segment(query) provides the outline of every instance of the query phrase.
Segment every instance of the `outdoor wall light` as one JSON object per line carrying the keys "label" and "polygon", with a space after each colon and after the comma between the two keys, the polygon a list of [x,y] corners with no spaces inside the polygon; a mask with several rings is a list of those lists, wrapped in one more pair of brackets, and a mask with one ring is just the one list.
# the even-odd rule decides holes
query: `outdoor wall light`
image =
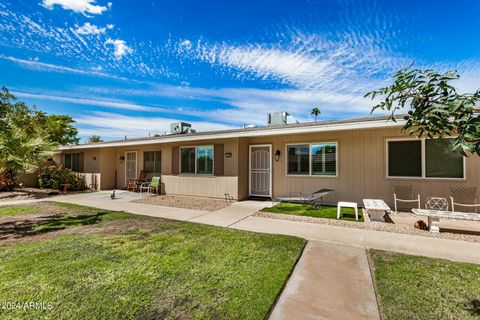
{"label": "outdoor wall light", "polygon": [[122,161],[124,161],[125,160],[125,156],[121,155],[123,156],[120,156],[119,160]]}
{"label": "outdoor wall light", "polygon": [[274,157],[275,155],[275,161],[279,161],[280,156],[281,152],[281,151],[277,149],[275,152]]}
{"label": "outdoor wall light", "polygon": [[97,158],[94,156],[92,158],[93,161],[96,161]]}
{"label": "outdoor wall light", "polygon": [[226,154],[225,152],[225,158],[231,158],[232,157],[232,153],[231,152],[227,152]]}

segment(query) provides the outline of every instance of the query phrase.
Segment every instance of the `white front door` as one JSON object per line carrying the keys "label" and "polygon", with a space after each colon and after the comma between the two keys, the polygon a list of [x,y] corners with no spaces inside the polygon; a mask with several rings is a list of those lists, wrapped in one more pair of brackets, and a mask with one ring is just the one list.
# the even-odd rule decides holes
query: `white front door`
{"label": "white front door", "polygon": [[249,166],[250,168],[249,195],[253,196],[272,197],[272,192],[271,188],[272,182],[271,169],[272,165],[271,152],[271,145],[251,145],[250,147]]}
{"label": "white front door", "polygon": [[125,181],[126,186],[128,185],[128,181],[131,179],[137,179],[137,152],[135,151],[127,151],[125,154]]}

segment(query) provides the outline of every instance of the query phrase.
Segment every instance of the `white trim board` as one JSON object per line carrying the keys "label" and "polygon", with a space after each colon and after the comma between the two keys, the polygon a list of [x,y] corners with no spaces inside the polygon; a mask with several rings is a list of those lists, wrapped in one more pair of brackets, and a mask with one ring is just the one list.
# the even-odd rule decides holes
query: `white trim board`
{"label": "white trim board", "polygon": [[153,138],[149,140],[145,140],[119,141],[80,145],[73,145],[61,146],[57,149],[60,151],[66,150],[85,149],[104,147],[134,146],[139,145],[161,144],[177,142],[221,139],[248,137],[259,137],[281,135],[339,131],[365,129],[400,127],[404,125],[405,120],[397,120],[396,122],[383,120],[376,120],[374,121],[367,121],[346,123],[334,124],[330,124],[315,126],[270,128],[239,131],[233,132],[213,132],[209,134],[166,135],[159,138]]}

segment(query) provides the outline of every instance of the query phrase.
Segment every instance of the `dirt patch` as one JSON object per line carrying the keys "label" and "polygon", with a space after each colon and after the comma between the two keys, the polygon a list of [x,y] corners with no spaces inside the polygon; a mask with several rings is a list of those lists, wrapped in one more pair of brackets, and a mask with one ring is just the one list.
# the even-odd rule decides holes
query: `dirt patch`
{"label": "dirt patch", "polygon": [[24,204],[20,204],[6,207],[25,208],[33,208],[32,213],[27,212],[27,213],[19,215],[15,215],[9,216],[10,215],[0,216],[0,224],[8,221],[11,222],[26,220],[33,220],[39,218],[43,216],[54,215],[63,213],[67,212],[67,209],[52,204],[47,201],[45,202],[40,202]]}
{"label": "dirt patch", "polygon": [[133,201],[131,202],[163,206],[197,210],[208,211],[214,211],[222,209],[229,206],[233,202],[220,199],[216,199],[195,197],[170,195],[163,195],[159,196],[147,196],[141,199]]}
{"label": "dirt patch", "polygon": [[[401,225],[374,221],[370,221],[367,223],[362,223],[345,221],[330,219],[310,217],[271,213],[261,211],[254,214],[254,216],[284,220],[303,222],[332,225],[342,227],[362,229],[396,233],[446,239],[453,240],[457,240],[473,242],[480,242],[480,235],[476,235],[448,232],[441,232],[438,234],[431,233],[433,232],[416,229],[412,226]],[[402,213],[402,216],[411,215],[407,213]]]}
{"label": "dirt patch", "polygon": [[[71,234],[91,234],[114,235],[119,235],[128,233],[139,230],[153,231],[159,224],[166,223],[164,219],[143,216],[136,218],[106,221],[99,224],[86,225],[69,227],[64,229],[42,233],[43,232],[27,232],[24,234],[17,232],[11,232],[13,227],[27,229],[29,225],[38,225],[52,217],[45,215],[29,215],[28,220],[26,214],[19,219],[16,217],[15,221],[10,221],[6,223],[0,223],[0,245],[7,245],[13,243],[23,243],[40,241],[53,239],[59,236]],[[11,226],[8,229],[7,225]]]}
{"label": "dirt patch", "polygon": [[48,189],[26,188],[21,189],[16,189],[12,191],[4,192],[0,192],[0,202],[27,200],[43,199],[49,197],[60,194],[58,190]]}

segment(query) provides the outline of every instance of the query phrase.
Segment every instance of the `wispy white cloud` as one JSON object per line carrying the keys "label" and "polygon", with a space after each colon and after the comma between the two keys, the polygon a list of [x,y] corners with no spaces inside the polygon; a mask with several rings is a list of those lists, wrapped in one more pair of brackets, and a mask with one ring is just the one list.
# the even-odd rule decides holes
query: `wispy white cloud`
{"label": "wispy white cloud", "polygon": [[[267,112],[288,111],[300,121],[311,121],[310,112],[313,107],[319,107],[322,112],[321,119],[335,119],[356,116],[364,116],[369,114],[373,105],[371,101],[355,94],[334,92],[321,90],[277,89],[233,88],[222,88],[218,89],[151,84],[144,84],[142,89],[90,87],[79,87],[78,90],[87,94],[123,96],[133,99],[137,97],[146,97],[150,100],[155,101],[165,99],[176,99],[185,101],[189,106],[188,114],[202,119],[235,125],[250,124],[264,125]],[[205,109],[204,105],[220,105],[221,107]]]}
{"label": "wispy white cloud", "polygon": [[116,39],[117,40],[110,39],[105,40],[105,45],[113,45],[114,51],[114,56],[118,59],[120,59],[129,54],[133,54],[133,49],[128,46],[124,40]]}
{"label": "wispy white cloud", "polygon": [[107,27],[99,27],[95,25],[93,25],[88,22],[87,22],[82,26],[77,26],[77,30],[76,28],[75,32],[82,35],[97,35],[106,33]]}
{"label": "wispy white cloud", "polygon": [[31,60],[21,59],[13,57],[0,54],[0,59],[10,61],[18,64],[24,68],[34,70],[55,72],[62,73],[68,73],[99,77],[103,77],[127,81],[131,81],[126,78],[99,72],[103,68],[92,68],[92,70],[82,70],[60,65],[53,64],[41,62],[36,58]]}
{"label": "wispy white cloud", "polygon": [[65,102],[76,104],[110,108],[128,110],[150,112],[160,113],[161,112],[171,112],[172,109],[168,109],[159,107],[149,106],[138,104],[120,101],[103,100],[96,98],[88,98],[70,97],[57,95],[45,94],[28,93],[19,91],[12,91],[13,94],[19,97],[25,98],[29,98],[33,99],[54,101]]}
{"label": "wispy white cloud", "polygon": [[351,84],[368,83],[373,79],[379,79],[378,75],[385,77],[386,73],[398,67],[408,64],[410,59],[394,54],[387,45],[381,45],[381,34],[350,34],[336,35],[334,40],[317,34],[307,34],[296,31],[282,35],[280,39],[272,44],[255,44],[239,45],[223,43],[211,43],[201,40],[197,41],[195,45],[189,40],[181,40],[177,45],[178,55],[217,67],[225,68],[237,74],[239,78],[252,78],[264,80],[275,80],[283,84],[291,85],[301,89],[316,90],[322,88],[326,90],[339,90],[344,89],[351,92]]}
{"label": "wispy white cloud", "polygon": [[77,13],[81,13],[87,16],[90,14],[96,15],[101,14],[106,11],[112,6],[112,2],[108,2],[105,6],[95,4],[97,0],[42,0],[41,5],[50,10],[52,10],[56,5],[60,6],[63,10],[70,10]]}
{"label": "wispy white cloud", "polygon": [[[160,76],[164,79],[178,79],[178,74],[171,71],[170,67],[157,58],[163,54],[161,49],[149,42],[138,43],[132,40],[126,41],[128,39],[116,40],[116,30],[108,31],[113,25],[106,25],[107,32],[94,35],[96,36],[81,34],[77,32],[78,27],[65,25],[61,27],[52,24],[42,11],[23,13],[16,11],[16,7],[11,4],[0,3],[1,7],[0,24],[0,46],[14,49],[18,52],[22,52],[22,56],[14,56],[22,60],[28,54],[44,58],[48,57],[48,61],[56,61],[55,64],[64,64],[71,68],[78,69],[89,69],[100,66],[107,73],[115,75],[128,74],[130,79],[140,76],[156,77]],[[110,39],[109,44],[104,43]],[[129,54],[134,52],[142,54]]]}

